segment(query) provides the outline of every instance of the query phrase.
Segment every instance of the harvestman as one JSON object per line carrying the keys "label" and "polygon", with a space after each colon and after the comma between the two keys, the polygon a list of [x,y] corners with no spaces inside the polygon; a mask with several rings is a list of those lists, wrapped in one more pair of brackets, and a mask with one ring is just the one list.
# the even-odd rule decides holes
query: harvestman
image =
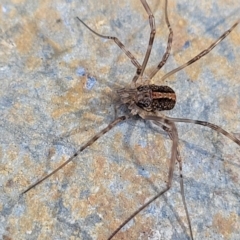
{"label": "harvestman", "polygon": [[[189,227],[191,239],[193,239],[193,233],[184,193],[183,177],[182,172],[182,162],[178,146],[178,132],[175,123],[178,122],[198,124],[212,129],[224,135],[240,146],[240,140],[220,127],[211,123],[203,121],[180,118],[173,118],[165,116],[159,112],[165,110],[171,110],[174,106],[176,102],[176,96],[174,91],[168,86],[161,86],[150,84],[145,80],[145,83],[139,85],[138,81],[143,81],[143,74],[147,65],[151,52],[156,32],[155,21],[153,14],[146,0],[140,0],[149,18],[149,24],[151,29],[148,46],[143,62],[140,64],[130,51],[129,52],[119,39],[115,37],[101,35],[93,30],[77,17],[78,20],[93,33],[102,38],[113,40],[121,49],[125,53],[132,63],[137,69],[129,87],[127,87],[117,90],[117,94],[121,101],[121,103],[126,105],[130,111],[128,115],[118,117],[105,128],[93,137],[72,156],[66,161],[53,171],[27,188],[22,194],[26,193],[31,189],[58,171],[80,154],[84,149],[92,145],[97,140],[119,123],[126,120],[135,115],[139,115],[142,119],[151,121],[166,131],[172,141],[171,156],[169,164],[168,177],[166,188],[160,192],[137,210],[114,231],[108,239],[112,239],[119,231],[125,225],[147,206],[169,190],[171,188],[175,163],[179,163],[181,195]],[[161,78],[162,81],[177,72],[188,66],[207,54],[228,35],[240,23],[238,21],[212,44],[206,49],[184,64],[168,73]],[[161,60],[155,69],[149,75],[148,80],[151,80],[155,75],[165,64],[169,56],[173,39],[173,32],[168,17],[167,7],[168,1],[165,0],[165,19],[169,32],[167,47]]]}

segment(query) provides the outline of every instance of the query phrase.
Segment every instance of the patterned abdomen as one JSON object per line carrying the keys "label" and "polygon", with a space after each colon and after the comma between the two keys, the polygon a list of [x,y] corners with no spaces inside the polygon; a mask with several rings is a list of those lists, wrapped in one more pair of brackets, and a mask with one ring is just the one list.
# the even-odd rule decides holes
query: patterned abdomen
{"label": "patterned abdomen", "polygon": [[142,85],[144,86],[139,86],[137,89],[137,94],[138,98],[136,104],[141,108],[147,111],[157,111],[170,110],[174,108],[176,101],[176,96],[175,92],[171,88],[167,86],[147,85]]}

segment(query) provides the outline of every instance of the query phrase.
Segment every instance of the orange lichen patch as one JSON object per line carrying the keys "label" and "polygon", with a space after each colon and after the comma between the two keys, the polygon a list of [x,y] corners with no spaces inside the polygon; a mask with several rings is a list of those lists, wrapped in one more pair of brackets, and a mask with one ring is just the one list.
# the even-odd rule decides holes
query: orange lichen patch
{"label": "orange lichen patch", "polygon": [[[32,166],[32,165],[31,163],[31,167],[28,167],[24,165],[25,168],[30,169],[31,169],[31,176],[39,176],[39,177],[43,175],[44,173],[44,169],[42,165],[38,165]],[[20,182],[18,183],[22,186],[25,186],[25,188],[29,186],[29,184],[33,183],[29,180],[28,175],[23,175],[23,173],[20,173],[17,177],[16,182]]]}
{"label": "orange lichen patch", "polygon": [[107,75],[109,72],[112,66],[108,65],[110,66],[102,66],[98,68],[98,71],[103,75]]}
{"label": "orange lichen patch", "polygon": [[41,59],[33,56],[31,56],[27,59],[26,64],[27,69],[32,70],[40,66],[41,64]]}
{"label": "orange lichen patch", "polygon": [[39,1],[39,5],[36,12],[35,11],[34,18],[35,18],[37,22],[43,21],[47,23],[49,26],[54,32],[58,32],[62,29],[58,27],[62,25],[55,22],[59,19],[60,19],[60,15],[58,11],[51,6],[53,4],[50,2],[45,0],[40,2]]}
{"label": "orange lichen patch", "polygon": [[11,0],[12,3],[17,4],[23,4],[27,1],[25,0]]}
{"label": "orange lichen patch", "polygon": [[[123,134],[120,132],[119,132],[115,134],[114,137],[114,142],[118,143],[122,141],[123,137]],[[118,145],[117,143],[116,145]]]}
{"label": "orange lichen patch", "polygon": [[70,61],[66,63],[67,62],[63,62],[63,64],[65,64],[66,66],[66,64],[72,69],[76,69],[80,66],[84,64],[81,64],[81,59],[74,59]]}
{"label": "orange lichen patch", "polygon": [[233,3],[235,3],[231,0],[222,0],[218,1],[220,2],[222,6],[226,6],[227,8],[228,5],[233,6]]}
{"label": "orange lichen patch", "polygon": [[[73,161],[71,162],[65,166],[64,166],[63,170],[64,174],[63,173],[65,179],[66,177],[67,179],[71,177],[73,174],[77,166],[77,163]],[[65,158],[61,158],[65,160],[60,161],[62,162],[62,163],[66,161],[67,159]],[[54,169],[61,164],[56,164],[58,165],[52,168]]]}
{"label": "orange lichen patch", "polygon": [[58,191],[55,187],[55,185],[52,185],[52,187],[50,191],[52,201],[56,201],[60,199],[59,198],[62,196],[62,192]]}
{"label": "orange lichen patch", "polygon": [[109,22],[109,20],[108,19],[104,19],[102,15],[95,15],[97,16],[93,16],[93,17],[90,22],[90,24],[88,21],[87,25],[88,23],[90,27],[91,28],[95,30],[97,32],[102,32],[102,34],[105,34],[101,31],[103,31],[102,28],[105,28],[103,27],[108,26]]}
{"label": "orange lichen patch", "polygon": [[56,56],[57,56],[66,51],[67,50],[63,51],[62,49],[63,49],[61,45],[54,41],[48,38],[47,41],[49,45],[53,48],[55,55]]}
{"label": "orange lichen patch", "polygon": [[234,96],[229,96],[225,97],[225,95],[223,99],[222,98],[219,105],[219,109],[221,112],[221,116],[225,116],[224,117],[225,120],[231,122],[233,118],[234,120],[234,115],[239,111],[238,106],[238,98]]}
{"label": "orange lichen patch", "polygon": [[98,193],[97,194],[93,193],[95,194],[91,194],[88,198],[88,201],[90,205],[96,206],[96,202],[101,202],[99,201],[99,197],[100,197]]}
{"label": "orange lichen patch", "polygon": [[91,214],[92,210],[91,212],[91,206],[89,205],[89,201],[87,199],[83,200],[76,199],[71,205],[72,209],[72,214],[75,219],[84,218],[85,218],[90,214]]}
{"label": "orange lichen patch", "polygon": [[[115,134],[112,140],[113,144],[112,143],[111,148],[114,152],[118,153],[116,152],[119,152],[119,148],[122,144],[123,138],[123,134],[120,132],[119,132]],[[124,154],[128,154],[126,153],[128,152],[124,153]]]}
{"label": "orange lichen patch", "polygon": [[77,220],[80,216],[80,218],[84,218],[85,217],[90,213],[89,208],[89,204],[86,198],[85,200],[79,199],[79,197],[81,189],[78,182],[76,183],[71,183],[71,184],[67,192],[67,194],[64,194],[64,205],[69,209],[71,209],[73,217],[74,216]]}
{"label": "orange lichen patch", "polygon": [[84,91],[84,86],[86,81],[86,77],[81,77],[79,81],[71,88],[62,96],[54,96],[52,99],[52,103],[57,105],[60,103],[65,103],[65,106],[61,106],[61,108],[57,107],[53,110],[52,114],[51,114],[53,118],[58,118],[63,115],[70,112],[73,112],[79,109],[79,106],[82,102],[85,96]]}
{"label": "orange lichen patch", "polygon": [[[146,179],[139,175],[132,169],[129,169],[124,172],[123,177],[125,180],[129,182],[129,184],[127,188],[127,191],[131,193],[134,197],[135,201],[139,203],[140,204],[144,204],[146,200],[156,194],[155,190],[156,186],[157,188],[160,186],[158,186],[153,183],[159,182],[162,177],[164,182],[164,176],[159,176],[157,173],[155,176],[151,176],[151,178],[150,179]],[[167,179],[166,176],[165,179]]]}
{"label": "orange lichen patch", "polygon": [[[18,172],[20,173],[16,173],[18,174],[12,179],[13,187],[17,187],[21,192],[22,189],[22,191],[30,184],[28,179],[26,179],[26,178],[23,174],[22,172]],[[12,187],[5,186],[8,188],[6,189],[4,190],[6,191],[11,191],[11,189]]]}
{"label": "orange lichen patch", "polygon": [[[62,182],[64,178],[68,178],[72,176],[76,167],[76,163],[72,161],[65,166],[62,169],[51,176],[52,179],[57,179],[58,182]],[[57,163],[55,162],[50,162],[51,168],[53,170],[55,169],[65,162],[68,158],[62,156]],[[43,175],[43,169],[46,169],[43,167],[41,167],[41,175],[38,173],[37,177]],[[58,189],[54,189],[53,190],[57,190]],[[54,184],[53,189],[54,187],[55,186],[56,187]]]}
{"label": "orange lichen patch", "polygon": [[[39,22],[43,22],[48,25],[49,31],[55,32],[59,32],[63,31],[64,26],[61,21],[57,21],[60,17],[59,12],[54,9],[50,6],[48,1],[41,1],[36,11],[31,19],[29,18],[23,19],[24,25],[23,23],[22,30],[20,33],[15,39],[16,46],[18,50],[21,54],[30,54],[33,50],[35,46],[34,45],[38,39],[38,34],[41,30],[38,24]],[[54,50],[55,56],[59,55],[68,50],[61,50],[64,48],[60,44],[49,38],[46,35],[44,39],[45,39],[52,48]],[[37,67],[41,64],[41,58],[33,57],[31,53],[28,57],[26,61],[26,66],[32,70]]]}
{"label": "orange lichen patch", "polygon": [[10,146],[9,147],[7,153],[9,161],[9,162],[13,162],[12,161],[17,159],[19,155],[19,150],[16,145],[12,145]]}
{"label": "orange lichen patch", "polygon": [[[14,177],[14,182],[16,182],[23,188],[22,191],[26,188],[31,184],[34,183],[32,182],[34,181],[29,179],[29,175],[37,177],[38,179],[43,176],[46,172],[44,172],[46,169],[46,163],[44,160],[42,164],[36,164],[30,159],[28,155],[26,155],[22,158],[24,159],[23,164],[23,165],[26,170],[25,171],[24,170],[25,174],[23,174],[23,171],[19,172],[15,180],[15,178]],[[55,169],[56,167],[60,165],[60,163],[54,163],[52,164],[51,164],[51,169]],[[55,175],[51,176],[51,178],[57,177],[61,174],[56,173]],[[30,192],[37,188],[41,186],[41,183],[40,185],[30,191]],[[62,157],[62,162],[67,159]],[[49,159],[48,161],[51,163],[51,161]],[[52,166],[53,164],[56,166]],[[50,157],[47,158],[50,159]],[[29,169],[30,171],[30,172],[28,171]]]}
{"label": "orange lichen patch", "polygon": [[178,53],[178,52],[182,50],[182,48],[187,40],[189,40],[189,35],[188,35],[186,30],[187,28],[187,23],[185,19],[179,16],[177,17],[181,18],[178,22],[174,23],[173,24],[174,37],[173,41],[172,50],[173,48],[173,53],[174,55]]}
{"label": "orange lichen patch", "polygon": [[[106,231],[106,234],[110,235],[125,219],[139,207],[139,202],[134,199],[130,199],[126,197],[126,194],[122,193],[113,198],[108,198],[108,201],[106,201],[107,207],[108,210],[106,212],[106,206],[102,209],[105,213],[104,217],[105,221],[103,222],[107,222],[108,230],[108,234]],[[144,219],[140,214],[134,218],[134,222],[130,224],[129,228],[126,230],[120,231],[117,236],[119,236],[116,238],[122,239],[130,239],[129,236],[131,236],[131,239],[138,239],[138,237],[141,233],[149,235],[151,231],[151,227],[154,225],[152,220],[148,218],[147,220],[144,216]],[[126,236],[123,238],[121,238],[121,236]],[[101,235],[101,229],[99,229]],[[114,212],[116,212],[115,214],[114,216]],[[119,209],[119,211],[116,210]]]}
{"label": "orange lichen patch", "polygon": [[[22,186],[27,187],[30,183],[28,178],[29,177],[25,175],[24,176],[23,171],[20,171],[14,178],[14,180],[13,178],[14,183],[18,185],[18,187],[24,187]],[[21,158],[23,158],[23,164],[22,164],[26,170],[27,173],[29,169],[30,171],[31,169],[31,173],[36,167],[31,160],[29,156],[30,155],[25,155]],[[40,170],[42,168],[39,168],[39,172]]]}
{"label": "orange lichen patch", "polygon": [[[228,177],[230,177],[233,182],[237,184],[240,182],[240,178],[239,171],[235,166],[236,165],[230,165],[228,161],[224,161],[224,168],[226,171],[228,175]],[[235,153],[232,154],[234,155],[226,155],[226,159],[235,159],[233,158],[237,159]]]}
{"label": "orange lichen patch", "polygon": [[114,213],[116,210],[116,206],[118,202],[118,197],[116,196],[111,195],[106,188],[101,188],[97,193],[90,196],[89,198],[89,202],[88,202],[90,209],[94,207],[97,209],[99,217],[100,216],[101,216],[103,223],[99,224],[96,228],[96,232],[98,237],[97,239],[107,239],[107,238],[110,234],[110,229],[114,229],[114,227],[118,219],[118,216],[114,215]]}
{"label": "orange lichen patch", "polygon": [[99,121],[102,121],[103,120],[102,117],[96,116],[97,115],[91,112],[84,112],[82,116],[83,118],[86,122],[90,121],[95,123]]}
{"label": "orange lichen patch", "polygon": [[106,168],[107,164],[107,162],[105,158],[101,156],[98,156],[93,163],[92,169],[94,169],[94,171],[93,171],[89,174],[89,178],[94,180],[95,182],[96,180],[96,184],[97,184],[99,180],[97,179],[101,179],[103,176],[103,172]]}
{"label": "orange lichen patch", "polygon": [[34,113],[32,108],[23,108],[25,109],[21,109],[21,112],[24,117],[23,120],[24,122],[30,125],[33,125],[34,124],[36,119],[34,117]]}
{"label": "orange lichen patch", "polygon": [[[33,108],[29,107],[29,105],[19,104],[21,103],[16,102],[10,110],[9,112],[9,116],[8,120],[13,123],[18,125],[19,127],[22,126],[26,125],[26,124],[30,125],[35,123],[35,119],[34,116],[35,116],[33,112]],[[24,91],[21,93],[23,94],[26,92]],[[26,91],[27,93],[27,90]]]}
{"label": "orange lichen patch", "polygon": [[30,155],[24,155],[23,158],[23,166],[27,169],[34,169],[35,165],[34,167],[32,160],[29,156]]}
{"label": "orange lichen patch", "polygon": [[150,220],[149,218],[142,222],[140,221],[139,217],[136,217],[134,226],[131,227],[125,231],[121,231],[116,235],[116,239],[138,239],[147,240],[152,234],[152,227],[154,224],[153,220]]}
{"label": "orange lichen patch", "polygon": [[230,213],[230,216],[228,217],[223,216],[221,213],[217,213],[214,217],[213,222],[213,227],[216,228],[218,232],[224,236],[224,239],[231,239],[231,233],[236,229],[237,229],[236,223],[240,220],[236,213]]}
{"label": "orange lichen patch", "polygon": [[26,20],[26,22],[23,26],[21,33],[15,38],[15,42],[17,50],[22,54],[24,54],[29,53],[33,46],[33,44],[36,38],[37,32],[37,27],[35,23],[33,22],[27,22]]}
{"label": "orange lichen patch", "polygon": [[[67,113],[71,113],[69,112],[73,111],[73,108],[70,106],[66,107],[57,109],[54,110],[52,114],[52,117],[56,119],[57,118],[58,118],[63,115]],[[54,97],[55,99],[57,98],[55,97]]]}
{"label": "orange lichen patch", "polygon": [[168,160],[167,157],[167,151],[169,152],[172,150],[170,149],[166,149],[162,140],[158,141],[157,141],[152,145],[153,146],[149,145],[145,148],[143,152],[150,157],[147,158],[147,163],[150,164],[156,165],[157,168],[157,165],[165,165]]}
{"label": "orange lichen patch", "polygon": [[72,183],[69,190],[68,189],[68,193],[69,194],[65,195],[65,200],[67,200],[67,202],[73,201],[70,199],[74,199],[72,200],[77,199],[75,200],[79,201],[78,197],[79,197],[81,189],[80,188],[78,184],[79,183]]}
{"label": "orange lichen patch", "polygon": [[44,203],[38,198],[34,196],[34,193],[29,192],[26,196],[27,205],[28,207],[26,212],[19,220],[18,218],[18,223],[14,222],[17,220],[14,218],[10,219],[9,222],[12,225],[10,226],[14,226],[18,225],[22,232],[29,232],[33,231],[34,225],[33,223],[40,223],[42,227],[45,231],[47,231],[53,227],[54,219],[50,213],[52,213],[51,212],[48,207],[46,207]]}
{"label": "orange lichen patch", "polygon": [[109,229],[113,229],[111,226],[115,221],[117,217],[118,216],[114,215],[115,209],[118,202],[118,198],[109,193],[108,189],[104,188],[105,187],[100,187],[97,192],[96,194],[91,194],[88,199],[88,204],[89,212],[95,212],[94,209],[97,209],[98,214],[102,219],[103,224],[102,222],[96,226],[96,230],[98,238],[96,239],[106,239],[109,234]]}
{"label": "orange lichen patch", "polygon": [[7,166],[4,164],[0,164],[0,174],[3,176],[7,176],[9,173],[10,171],[11,173],[13,168],[9,166]]}
{"label": "orange lichen patch", "polygon": [[[215,76],[218,76],[218,78],[222,77],[226,78],[229,83],[233,84],[238,80],[236,79],[232,79],[232,76],[234,76],[235,69],[230,65],[229,66],[229,62],[227,58],[223,56],[217,56],[217,62],[216,60],[212,61],[211,54],[210,54],[206,56],[206,60],[211,60],[208,62],[212,64],[207,64],[208,67]],[[211,53],[214,54],[214,52]]]}
{"label": "orange lichen patch", "polygon": [[234,31],[230,34],[229,38],[231,39],[235,46],[239,46],[240,39],[240,35],[239,24]]}

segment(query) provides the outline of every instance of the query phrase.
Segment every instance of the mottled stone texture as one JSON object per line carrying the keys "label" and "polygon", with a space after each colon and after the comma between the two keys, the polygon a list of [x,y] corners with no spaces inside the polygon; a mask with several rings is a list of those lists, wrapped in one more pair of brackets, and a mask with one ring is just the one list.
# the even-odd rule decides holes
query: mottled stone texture
{"label": "mottled stone texture", "polygon": [[[0,239],[18,239],[105,239],[135,210],[165,186],[171,142],[164,133],[149,123],[136,119],[122,123],[95,143],[61,171],[19,199],[19,194],[40,177],[55,168],[70,156],[93,135],[108,124],[114,117],[115,90],[129,83],[135,71],[134,66],[113,42],[98,38],[76,21],[77,15],[100,33],[118,36],[141,62],[145,52],[149,36],[148,18],[139,0],[106,1],[82,0],[33,0],[0,0],[0,7],[0,171]],[[203,1],[169,0],[169,16],[174,32],[173,54],[161,72],[154,77],[152,84],[167,84],[177,92],[177,106],[168,115],[209,121],[218,124],[233,133],[240,133],[240,26],[211,53],[190,67],[172,76],[163,83],[159,79],[163,74],[185,62],[208,46],[235,22],[240,17],[240,2],[236,0],[209,0]],[[185,192],[195,239],[240,239],[240,147],[219,134],[203,127],[186,124],[178,124],[181,152],[183,160]],[[179,191],[179,176],[176,168],[172,189],[141,213],[117,235],[116,239],[189,239],[189,231]],[[164,22],[163,1],[151,0],[150,4],[156,17],[157,35],[148,71],[162,58],[166,44],[168,31]]]}

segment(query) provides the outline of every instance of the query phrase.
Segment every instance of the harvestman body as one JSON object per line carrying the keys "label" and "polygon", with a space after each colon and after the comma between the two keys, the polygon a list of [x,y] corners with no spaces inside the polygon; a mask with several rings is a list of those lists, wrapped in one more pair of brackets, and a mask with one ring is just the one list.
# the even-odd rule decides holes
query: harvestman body
{"label": "harvestman body", "polygon": [[[168,177],[167,183],[165,188],[136,211],[115,230],[108,239],[112,239],[119,231],[124,226],[140,212],[146,207],[166,192],[171,188],[175,163],[178,161],[180,173],[180,182],[181,194],[187,218],[191,239],[194,239],[191,223],[184,194],[184,190],[182,170],[182,163],[178,146],[178,132],[175,123],[178,122],[190,123],[202,125],[212,129],[224,135],[240,146],[240,140],[217,125],[202,121],[180,118],[171,118],[159,113],[161,111],[166,110],[170,110],[174,107],[176,100],[176,96],[173,90],[167,86],[159,86],[152,84],[139,84],[137,80],[142,79],[152,48],[156,31],[155,24],[155,20],[152,12],[146,1],[147,0],[140,0],[149,17],[149,22],[151,30],[150,34],[148,47],[142,65],[137,60],[116,37],[106,36],[99,34],[86,25],[81,19],[76,18],[93,33],[102,38],[110,39],[114,41],[130,59],[132,63],[137,69],[130,86],[125,88],[119,89],[117,93],[122,103],[126,105],[130,112],[128,115],[118,117],[105,128],[97,134],[78,150],[74,155],[52,172],[27,188],[22,194],[26,193],[31,189],[52,175],[62,168],[80,154],[80,152],[94,143],[99,138],[109,131],[119,123],[129,118],[134,115],[137,115],[146,120],[150,120],[155,124],[163,128],[167,133],[172,141],[171,156],[169,164]],[[189,61],[177,68],[171,71],[161,78],[162,81],[178,71],[188,66],[207,54],[231,32],[239,23],[238,21],[212,44],[206,49]],[[167,5],[168,1],[165,0],[165,20],[169,30],[168,42],[167,47],[162,59],[154,70],[149,74],[149,81],[159,71],[166,62],[170,54],[173,37],[173,32],[168,18]]]}

